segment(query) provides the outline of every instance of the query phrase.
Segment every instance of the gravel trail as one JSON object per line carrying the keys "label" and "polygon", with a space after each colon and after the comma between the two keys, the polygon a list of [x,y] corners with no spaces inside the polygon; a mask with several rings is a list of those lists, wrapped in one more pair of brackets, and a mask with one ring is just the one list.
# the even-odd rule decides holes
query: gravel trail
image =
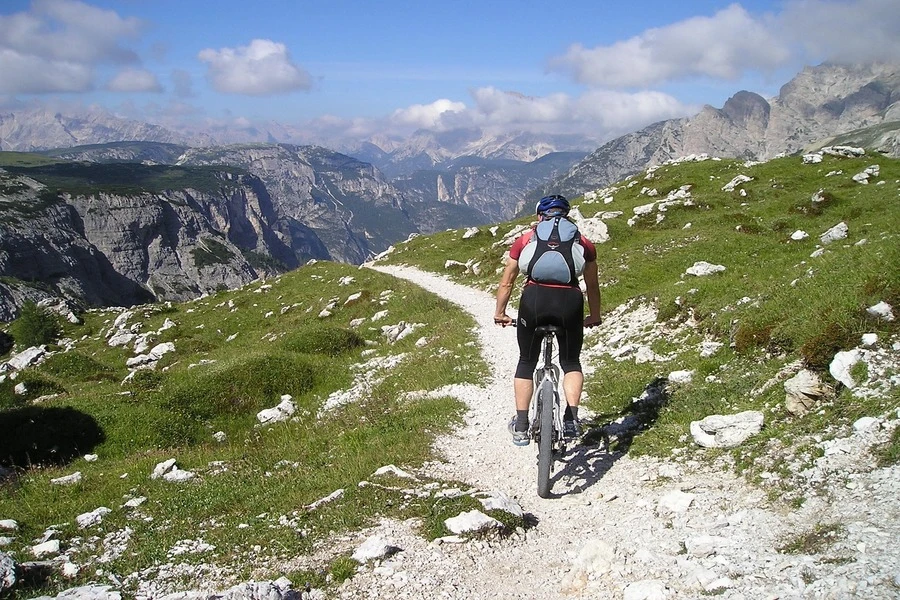
{"label": "gravel trail", "polygon": [[[494,297],[411,267],[369,266],[411,281],[461,306],[475,317],[484,357],[493,370],[482,386],[451,386],[442,392],[461,398],[469,407],[463,427],[436,442],[443,461],[429,465],[429,475],[462,480],[481,490],[501,492],[517,500],[535,525],[504,539],[450,544],[428,543],[415,533],[414,523],[386,521],[374,531],[402,550],[373,567],[365,568],[337,591],[340,598],[620,598],[638,600],[703,597],[712,594],[731,599],[783,598],[900,598],[900,510],[900,468],[873,470],[861,467],[871,461],[863,449],[887,437],[886,428],[852,435],[837,467],[820,458],[822,473],[838,467],[840,477],[827,499],[814,498],[795,511],[768,503],[764,493],[724,469],[695,461],[660,461],[579,445],[553,474],[553,498],[541,499],[536,494],[536,447],[513,447],[505,424],[513,413],[511,378],[518,355],[514,329],[493,325]],[[775,549],[804,532],[827,530],[830,525],[840,525],[818,554],[782,553]]]}

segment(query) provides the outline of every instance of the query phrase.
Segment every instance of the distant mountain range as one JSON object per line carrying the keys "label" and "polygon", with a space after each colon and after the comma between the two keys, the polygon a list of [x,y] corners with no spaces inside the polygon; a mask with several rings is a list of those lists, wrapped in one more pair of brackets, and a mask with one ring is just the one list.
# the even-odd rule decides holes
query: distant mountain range
{"label": "distant mountain range", "polygon": [[[492,136],[475,129],[438,133],[421,131],[407,139],[371,139],[346,154],[318,146],[273,143],[274,131],[253,131],[267,142],[221,145],[212,133],[174,132],[154,125],[118,119],[100,111],[74,116],[37,110],[0,114],[0,149],[39,152],[22,156],[31,167],[0,168],[0,320],[10,317],[25,298],[59,294],[91,305],[186,297],[294,267],[313,257],[358,263],[412,234],[505,221],[527,210],[533,200],[548,192],[576,196],[615,182],[650,165],[693,153],[761,160],[827,143],[856,144],[897,156],[900,149],[900,70],[897,65],[854,66],[822,65],[805,69],[770,100],[751,92],[739,91],[720,108],[706,106],[694,117],[659,122],[595,148],[586,137],[521,134]],[[7,154],[1,164],[16,165],[20,157]]]}

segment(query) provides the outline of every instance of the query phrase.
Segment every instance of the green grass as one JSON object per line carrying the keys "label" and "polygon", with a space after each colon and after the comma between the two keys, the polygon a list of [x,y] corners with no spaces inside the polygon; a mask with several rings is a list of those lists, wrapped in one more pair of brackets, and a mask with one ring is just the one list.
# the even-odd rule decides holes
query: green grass
{"label": "green grass", "polygon": [[[35,393],[54,390],[58,395],[35,406],[13,392],[10,380],[0,384],[0,419],[12,424],[0,444],[0,463],[14,464],[21,474],[15,485],[0,487],[0,515],[18,521],[21,527],[8,551],[23,561],[33,540],[49,527],[58,525],[63,546],[81,563],[101,552],[103,536],[132,529],[128,551],[102,568],[122,578],[169,560],[166,555],[179,540],[200,538],[217,548],[208,555],[184,555],[180,561],[210,561],[229,568],[238,582],[252,553],[254,566],[279,576],[277,564],[314,552],[330,535],[371,525],[381,516],[428,518],[434,514],[434,497],[411,498],[397,490],[357,486],[385,463],[413,469],[431,458],[430,441],[460,421],[463,405],[451,398],[408,400],[406,392],[433,389],[452,383],[477,383],[487,371],[472,337],[473,320],[449,303],[407,283],[376,272],[321,261],[272,280],[183,304],[138,306],[126,324],[154,334],[150,346],[171,340],[177,349],[162,359],[155,371],[141,371],[129,383],[121,384],[128,372],[123,363],[134,351],[105,344],[117,311],[86,312],[83,326],[66,324],[64,335],[78,341],[75,348],[19,375]],[[364,347],[378,356],[404,354],[398,366],[378,372],[370,388],[358,401],[320,415],[321,406],[330,393],[352,387]],[[298,408],[291,421],[258,428],[255,413],[278,404],[282,394],[291,394]],[[194,481],[178,485],[148,478],[156,463],[174,456],[180,468],[198,473]],[[337,554],[306,571],[339,582],[356,568]],[[414,335],[389,346],[380,327],[402,321],[425,323]],[[101,506],[113,512],[87,536],[75,524],[75,516]],[[54,579],[41,587],[18,590],[22,598],[52,592],[92,579],[93,567],[73,582]],[[72,488],[50,485],[51,478],[81,470],[84,481]],[[310,512],[303,507],[343,487],[344,497]],[[140,495],[149,499],[136,510],[123,508],[124,501]],[[389,315],[373,323],[371,316],[385,309]],[[89,452],[100,456],[95,463],[80,458]],[[224,443],[212,439],[217,430],[227,434]],[[161,331],[166,318],[178,325]],[[420,336],[430,340],[422,347],[414,344]],[[351,285],[339,285],[346,276],[355,278]],[[318,317],[328,305],[332,316]]]}

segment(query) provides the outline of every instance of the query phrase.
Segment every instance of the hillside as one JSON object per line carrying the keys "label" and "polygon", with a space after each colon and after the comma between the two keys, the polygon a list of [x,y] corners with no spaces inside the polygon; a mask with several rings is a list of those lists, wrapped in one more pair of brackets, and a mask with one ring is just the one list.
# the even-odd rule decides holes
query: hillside
{"label": "hillside", "polygon": [[[102,598],[115,591],[151,597],[192,590],[199,599],[230,588],[231,598],[290,598],[283,576],[309,597],[487,597],[753,597],[892,598],[896,593],[900,435],[900,341],[898,330],[900,236],[900,160],[833,149],[808,158],[786,157],[758,163],[696,157],[666,164],[575,200],[580,227],[598,245],[605,323],[586,337],[586,435],[554,476],[554,499],[536,498],[534,448],[512,448],[504,427],[511,411],[509,376],[516,359],[514,333],[492,326],[492,294],[507,246],[529,219],[417,237],[396,245],[367,268],[319,262],[267,281],[182,304],[150,305],[130,312],[87,312],[41,364],[5,373],[0,384],[1,418],[53,423],[53,442],[27,428],[5,443],[19,474],[0,491],[0,518],[17,522],[4,549],[19,564],[32,560],[41,541],[47,580],[13,592],[23,599],[93,582]],[[694,425],[709,416],[758,411],[765,420],[761,430],[730,449],[700,446]],[[454,538],[445,519],[476,509],[498,518],[497,533]],[[276,404],[290,393],[292,419],[260,427],[255,414]],[[817,381],[800,400],[786,404],[786,385],[805,370]],[[148,478],[168,458],[178,462],[167,478]],[[45,467],[27,469],[39,450]],[[845,369],[831,370],[840,351]],[[414,280],[418,287],[375,270]]]}

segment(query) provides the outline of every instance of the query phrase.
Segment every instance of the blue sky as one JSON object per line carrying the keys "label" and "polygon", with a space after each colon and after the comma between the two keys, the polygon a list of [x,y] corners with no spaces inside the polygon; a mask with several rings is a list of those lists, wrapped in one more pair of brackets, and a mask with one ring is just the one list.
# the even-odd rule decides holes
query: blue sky
{"label": "blue sky", "polygon": [[805,65],[829,61],[900,60],[900,0],[670,1],[607,2],[572,0],[567,2],[477,1],[432,2],[393,0],[374,2],[326,1],[124,0],[118,1],[4,0],[0,6],[0,106],[10,109],[38,102],[48,106],[102,106],[120,115],[175,126],[183,122],[238,126],[275,121],[321,136],[351,137],[408,133],[417,128],[441,130],[475,125],[490,131],[525,130],[587,134],[606,139],[662,119],[694,113],[703,103],[718,106],[742,88],[771,96]]}

